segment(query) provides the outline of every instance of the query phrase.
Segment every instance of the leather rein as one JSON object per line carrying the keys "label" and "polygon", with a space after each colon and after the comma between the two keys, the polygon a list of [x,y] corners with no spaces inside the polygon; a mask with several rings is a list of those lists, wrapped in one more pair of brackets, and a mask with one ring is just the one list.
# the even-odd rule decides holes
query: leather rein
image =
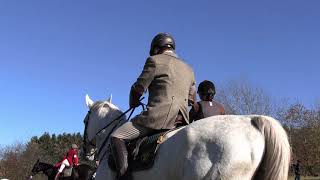
{"label": "leather rein", "polygon": [[[96,136],[101,132],[113,124],[115,121],[119,120],[116,125],[113,126],[111,130],[106,137],[103,142],[100,149],[98,151],[96,156],[99,157],[100,154],[103,148],[107,142],[107,141],[112,133],[120,123],[121,122],[120,119],[121,118],[130,111],[131,111],[129,116],[128,116],[127,120],[128,122],[130,118],[134,111],[136,107],[132,107],[130,108],[121,114],[116,118],[99,130],[95,135]],[[89,115],[90,117],[91,110],[89,110],[84,121],[85,125],[84,135],[83,142],[84,144],[88,143],[86,142],[87,136],[87,127],[89,120]],[[139,101],[140,101],[140,105],[142,106],[143,110],[145,109],[144,106],[146,105],[141,102],[144,98],[143,96]],[[105,155],[107,151],[105,151],[105,153],[100,157],[102,158],[98,160],[100,161]],[[97,150],[96,150],[89,155],[90,156],[91,156],[95,154]],[[91,141],[90,140],[90,145],[95,146]]]}

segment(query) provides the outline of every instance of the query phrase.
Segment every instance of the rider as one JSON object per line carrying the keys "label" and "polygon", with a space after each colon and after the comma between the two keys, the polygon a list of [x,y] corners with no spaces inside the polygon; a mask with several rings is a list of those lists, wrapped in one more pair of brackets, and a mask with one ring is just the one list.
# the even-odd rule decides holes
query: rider
{"label": "rider", "polygon": [[79,161],[78,156],[78,146],[76,144],[72,144],[71,147],[66,154],[62,160],[55,165],[55,167],[58,167],[59,169],[55,177],[55,180],[58,180],[60,175],[66,166],[67,167],[74,166],[78,166]]}
{"label": "rider", "polygon": [[301,170],[300,164],[300,160],[297,160],[296,164],[293,164],[295,177],[295,180],[300,180],[300,168]]}
{"label": "rider", "polygon": [[153,39],[151,44],[150,55],[146,61],[142,72],[135,83],[132,85],[129,100],[129,104],[131,108],[138,107],[140,103],[139,99],[147,89],[149,92],[147,110],[138,115],[118,128],[111,136],[111,149],[116,163],[116,167],[118,171],[118,179],[120,179],[126,172],[128,165],[127,159],[128,155],[125,143],[134,139],[148,135],[164,129],[171,129],[181,125],[182,124],[188,124],[189,122],[188,105],[195,103],[195,78],[192,68],[186,64],[179,58],[175,52],[175,43],[173,37],[167,33],[158,33]]}
{"label": "rider", "polygon": [[193,106],[189,113],[190,118],[190,122],[205,118],[210,116],[219,115],[224,115],[225,111],[223,105],[214,100],[213,99],[216,92],[213,82],[206,80],[202,82],[201,82],[198,87],[198,93],[201,100],[193,105]]}

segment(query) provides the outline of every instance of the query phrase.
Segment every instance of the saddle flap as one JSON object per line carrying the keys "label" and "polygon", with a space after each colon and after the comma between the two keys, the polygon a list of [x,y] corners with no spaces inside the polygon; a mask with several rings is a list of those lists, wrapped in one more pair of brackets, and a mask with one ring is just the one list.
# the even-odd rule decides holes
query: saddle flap
{"label": "saddle flap", "polygon": [[66,167],[63,171],[63,176],[66,177],[71,177],[72,175],[73,167]]}

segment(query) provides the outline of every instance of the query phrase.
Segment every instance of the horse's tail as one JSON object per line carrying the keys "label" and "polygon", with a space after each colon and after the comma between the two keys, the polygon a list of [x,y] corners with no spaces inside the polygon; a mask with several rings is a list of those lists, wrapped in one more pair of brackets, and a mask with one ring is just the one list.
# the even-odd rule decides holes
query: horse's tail
{"label": "horse's tail", "polygon": [[285,131],[278,121],[270,117],[264,116],[255,116],[251,121],[254,126],[262,133],[265,139],[265,147],[264,154],[255,175],[254,179],[265,180],[288,180],[288,174],[290,162],[290,158],[291,150],[286,132]]}

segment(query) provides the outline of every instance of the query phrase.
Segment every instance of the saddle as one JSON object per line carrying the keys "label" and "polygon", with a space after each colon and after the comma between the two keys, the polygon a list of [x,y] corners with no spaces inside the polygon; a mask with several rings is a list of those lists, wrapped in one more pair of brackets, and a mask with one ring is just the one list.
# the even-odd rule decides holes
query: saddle
{"label": "saddle", "polygon": [[71,167],[65,167],[62,173],[63,175],[63,177],[71,177],[72,175],[73,170],[74,172],[74,168],[70,166]]}
{"label": "saddle", "polygon": [[[128,171],[137,171],[146,170],[152,168],[157,152],[158,149],[160,145],[164,140],[164,136],[168,133],[177,129],[173,129],[171,130],[166,130],[161,132],[157,132],[157,133],[150,136],[142,137],[144,138],[139,138],[130,142],[126,143],[128,154]],[[111,153],[110,152],[108,159],[109,168],[116,172],[116,168],[115,164],[114,159]],[[110,144],[109,146],[109,150],[111,150]]]}

